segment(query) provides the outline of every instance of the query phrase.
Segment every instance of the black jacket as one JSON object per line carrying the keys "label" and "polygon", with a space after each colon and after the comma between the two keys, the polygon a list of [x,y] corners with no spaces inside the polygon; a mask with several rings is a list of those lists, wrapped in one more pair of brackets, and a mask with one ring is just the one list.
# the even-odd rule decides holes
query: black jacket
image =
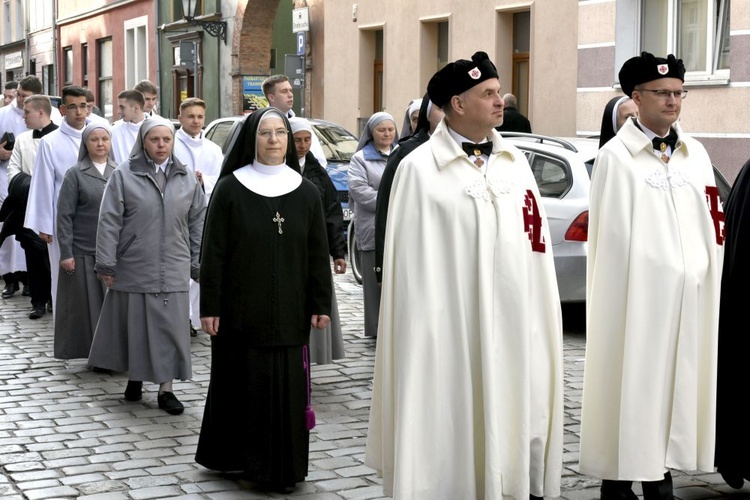
{"label": "black jacket", "polygon": [[400,140],[398,146],[388,158],[384,172],[381,178],[376,201],[375,228],[375,271],[377,280],[380,284],[382,278],[382,270],[388,209],[393,181],[401,160],[419,146],[428,140],[430,126],[427,115],[427,111],[429,104],[429,98],[425,94],[420,109],[416,132],[412,135]]}
{"label": "black jacket", "polygon": [[329,250],[330,254],[333,259],[342,259],[345,257],[347,244],[344,236],[345,228],[343,217],[343,213],[336,189],[327,172],[311,152],[308,152],[305,158],[305,167],[302,175],[316,186],[320,192],[324,215],[325,219]]}
{"label": "black jacket", "polygon": [[532,132],[529,120],[519,112],[517,108],[511,107],[506,107],[504,110],[503,124],[495,128],[499,131],[510,131],[531,133]]}
{"label": "black jacket", "polygon": [[0,246],[4,243],[5,239],[15,234],[17,240],[21,243],[22,247],[27,248],[28,245],[32,245],[40,249],[46,249],[47,245],[35,232],[27,228],[23,227],[31,180],[31,176],[23,172],[15,175],[11,180],[8,187],[8,195],[0,208],[0,222],[4,222],[0,231]]}

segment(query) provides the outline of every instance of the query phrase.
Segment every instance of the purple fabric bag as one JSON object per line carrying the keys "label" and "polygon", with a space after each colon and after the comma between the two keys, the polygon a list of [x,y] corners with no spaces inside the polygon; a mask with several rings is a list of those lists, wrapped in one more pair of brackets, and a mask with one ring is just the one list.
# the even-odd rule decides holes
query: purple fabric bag
{"label": "purple fabric bag", "polygon": [[306,426],[307,430],[312,430],[316,424],[316,420],[315,413],[311,405],[311,384],[310,373],[309,352],[308,347],[306,344],[303,348],[303,366],[305,370],[306,376],[307,400],[305,411]]}

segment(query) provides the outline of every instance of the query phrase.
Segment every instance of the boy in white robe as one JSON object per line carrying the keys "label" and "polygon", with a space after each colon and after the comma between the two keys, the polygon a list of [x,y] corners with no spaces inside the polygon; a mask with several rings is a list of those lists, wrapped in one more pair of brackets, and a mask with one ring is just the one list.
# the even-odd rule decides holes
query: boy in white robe
{"label": "boy in white robe", "polygon": [[[188,98],[181,103],[180,108],[179,120],[181,125],[175,134],[174,155],[190,170],[194,171],[205,192],[207,203],[209,199],[220,173],[223,160],[223,155],[220,147],[211,141],[204,138],[202,132],[205,122],[206,103],[202,100],[197,98]],[[200,317],[200,285],[195,281],[191,279],[189,292],[190,302],[191,334],[201,326]]]}
{"label": "boy in white robe", "polygon": [[[39,145],[30,187],[24,226],[34,231],[48,244],[51,278],[51,290],[56,291],[60,265],[60,251],[55,236],[57,197],[67,170],[78,162],[78,156],[82,134],[88,118],[88,106],[86,100],[86,90],[80,86],[70,85],[62,88],[62,103],[59,111],[65,116],[59,128],[42,138]],[[50,310],[54,308],[55,295],[53,291]]]}
{"label": "boy in white robe", "polygon": [[143,94],[135,90],[126,90],[118,93],[118,109],[121,119],[114,124],[112,130],[112,154],[115,161],[118,165],[129,158],[145,116],[143,110],[145,102]]}

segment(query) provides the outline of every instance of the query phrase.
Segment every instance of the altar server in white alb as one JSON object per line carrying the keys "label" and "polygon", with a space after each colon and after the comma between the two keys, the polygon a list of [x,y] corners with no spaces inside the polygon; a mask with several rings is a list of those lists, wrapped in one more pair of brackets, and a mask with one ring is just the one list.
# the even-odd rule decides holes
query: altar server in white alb
{"label": "altar server in white alb", "polygon": [[[194,172],[198,181],[201,185],[208,201],[219,176],[223,160],[222,148],[213,142],[203,137],[202,131],[205,123],[206,104],[203,100],[196,98],[189,98],[180,103],[180,112],[178,118],[181,126],[175,133],[174,154],[185,166],[189,170]],[[194,330],[201,328],[200,315],[200,287],[198,283],[191,279],[189,292],[191,325]]]}
{"label": "altar server in white alb", "polygon": [[124,90],[118,94],[118,111],[121,118],[112,127],[112,153],[115,163],[118,165],[129,158],[142,124],[146,117],[143,110],[144,109],[145,101],[143,94],[136,90]]}
{"label": "altar server in white alb", "polygon": [[56,237],[57,199],[66,171],[77,163],[83,130],[87,122],[88,112],[85,89],[79,86],[69,85],[62,88],[62,103],[59,108],[65,118],[58,129],[43,137],[40,142],[30,186],[24,226],[36,232],[48,244],[51,278],[52,301],[54,305],[60,266],[60,250]]}
{"label": "altar server in white alb", "polygon": [[445,116],[429,139],[403,159],[394,179],[386,228],[381,305],[372,402],[365,462],[382,474],[384,494],[399,500],[501,500],[559,496],[562,463],[563,383],[561,314],[547,221],[535,181],[525,155],[493,130],[502,122],[504,106],[496,67],[484,52],[476,52],[471,59],[451,62],[433,76],[428,85],[429,100],[444,110]]}
{"label": "altar server in white alb", "polygon": [[589,219],[587,281],[587,334],[580,449],[580,472],[602,479],[601,499],[637,499],[631,488],[632,481],[641,481],[645,500],[674,498],[670,469],[713,471],[719,298],[724,236],[724,216],[709,157],[701,144],[683,132],[678,120],[686,92],[683,88],[685,66],[671,54],[665,59],[645,52],[626,61],[618,75],[623,90],[638,106],[638,118],[629,118],[614,138],[600,149],[593,170]]}

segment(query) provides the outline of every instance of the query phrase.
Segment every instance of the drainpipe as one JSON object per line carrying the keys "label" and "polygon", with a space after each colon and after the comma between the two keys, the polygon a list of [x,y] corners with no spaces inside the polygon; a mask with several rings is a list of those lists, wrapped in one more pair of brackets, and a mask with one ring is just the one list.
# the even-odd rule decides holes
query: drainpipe
{"label": "drainpipe", "polygon": [[30,66],[30,57],[29,53],[30,45],[29,41],[30,25],[30,12],[29,4],[28,0],[25,3],[25,17],[24,22],[25,26],[23,27],[24,31],[24,40],[25,50],[24,67],[23,72],[27,77]]}
{"label": "drainpipe", "polygon": [[56,95],[60,95],[60,88],[58,87],[59,81],[59,63],[57,51],[58,42],[57,39],[57,11],[58,1],[52,1],[52,10],[53,8],[52,17],[52,48],[53,54],[52,61],[54,65],[54,70],[53,75],[55,79],[54,86]]}
{"label": "drainpipe", "polygon": [[162,90],[160,68],[160,60],[161,56],[160,49],[160,39],[159,20],[159,6],[161,2],[154,2],[154,15],[155,37],[155,49],[156,59],[155,63],[156,71],[156,84],[158,91],[158,100],[159,106],[158,111],[160,115],[164,116],[162,106],[163,101],[162,96]]}

